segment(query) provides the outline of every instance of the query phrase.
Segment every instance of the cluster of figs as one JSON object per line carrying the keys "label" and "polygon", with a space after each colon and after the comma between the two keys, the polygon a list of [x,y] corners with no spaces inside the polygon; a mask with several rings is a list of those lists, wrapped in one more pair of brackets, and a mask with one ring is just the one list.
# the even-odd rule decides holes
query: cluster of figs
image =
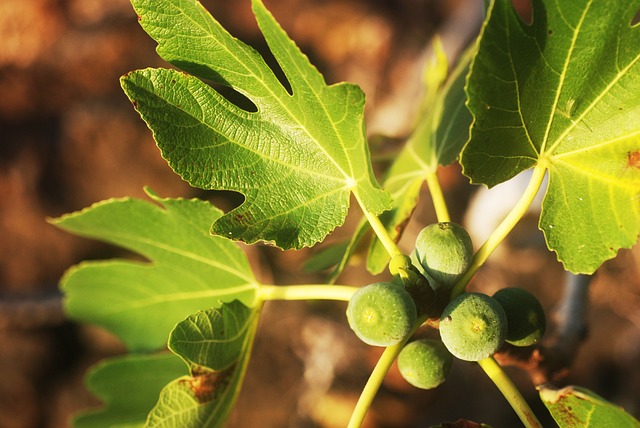
{"label": "cluster of figs", "polygon": [[[452,286],[468,270],[473,254],[473,247],[470,236],[462,226],[451,222],[442,222],[427,226],[418,235],[414,252],[411,256],[411,268],[418,272],[417,276],[439,296],[447,295],[447,299],[435,315],[429,314],[431,318],[438,319],[439,340],[424,338],[409,341],[400,352],[397,362],[401,374],[410,384],[423,389],[432,389],[444,382],[452,366],[454,357],[466,361],[479,361],[490,357],[500,349],[505,342],[515,346],[524,347],[532,345],[540,340],[545,330],[546,320],[542,306],[535,296],[521,288],[505,288],[498,291],[492,296],[476,292],[465,292],[452,299],[448,297]],[[392,346],[404,341],[411,333],[424,310],[411,284],[406,281],[392,282],[377,282],[360,288],[350,299],[347,309],[347,316],[350,327],[362,341],[373,346]]]}

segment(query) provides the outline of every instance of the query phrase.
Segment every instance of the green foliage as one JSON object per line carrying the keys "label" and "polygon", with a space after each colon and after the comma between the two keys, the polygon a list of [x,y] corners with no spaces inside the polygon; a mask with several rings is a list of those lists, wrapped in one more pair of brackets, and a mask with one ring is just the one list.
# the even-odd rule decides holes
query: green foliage
{"label": "green foliage", "polygon": [[[415,128],[386,174],[383,187],[390,192],[393,198],[393,208],[381,217],[391,237],[398,239],[411,215],[417,206],[420,189],[430,175],[435,175],[440,165],[448,165],[456,160],[461,149],[468,139],[468,132],[471,121],[471,115],[464,105],[465,98],[464,85],[473,52],[472,48],[462,55],[454,69],[449,71],[446,57],[439,42],[433,42],[434,59],[427,64],[424,73],[424,93]],[[390,258],[378,239],[374,237],[369,250],[367,265],[369,271],[376,274],[382,271]]]}
{"label": "green foliage", "polygon": [[169,382],[187,372],[185,365],[176,355],[166,353],[151,355],[131,355],[103,361],[89,371],[86,378],[86,383],[89,390],[99,398],[105,402],[105,408],[100,410],[85,412],[75,417],[73,423],[74,428],[132,427],[142,427],[149,412],[153,407],[158,399],[161,389]]}
{"label": "green foliage", "polygon": [[637,242],[640,226],[640,172],[638,139],[640,125],[640,28],[629,26],[640,5],[639,0],[617,0],[598,2],[587,0],[565,1],[561,0],[533,1],[533,23],[529,26],[521,21],[509,0],[496,0],[490,3],[467,86],[469,107],[474,117],[470,141],[460,156],[465,173],[475,182],[494,186],[537,164],[548,169],[549,183],[539,224],[544,233],[550,249],[554,250],[567,269],[576,273],[592,273],[603,261],[613,257],[619,248],[628,248]]}
{"label": "green foliage", "polygon": [[412,385],[418,388],[425,389],[434,389],[445,381],[453,365],[453,356],[440,341],[429,339],[418,339],[407,344],[399,354],[397,362],[399,370],[404,379]]}
{"label": "green foliage", "polygon": [[640,428],[640,422],[627,413],[623,409],[608,402],[592,392],[580,387],[570,386],[558,389],[545,385],[539,388],[540,397],[549,410],[560,428],[572,428],[576,427],[587,428]]}
{"label": "green foliage", "polygon": [[154,350],[165,345],[169,333],[176,323],[195,311],[209,307],[219,306],[221,301],[240,300],[249,306],[255,303],[258,284],[242,251],[226,239],[210,236],[208,231],[211,220],[221,216],[222,212],[207,202],[194,199],[166,199],[147,192],[157,205],[146,201],[130,198],[106,200],[82,211],[51,220],[58,227],[81,236],[97,239],[131,250],[148,259],[151,263],[119,260],[85,262],[69,270],[60,282],[65,295],[65,309],[68,315],[78,321],[100,325],[120,337],[131,350]]}
{"label": "green foliage", "polygon": [[473,246],[470,236],[462,226],[451,222],[442,222],[429,225],[422,229],[416,238],[415,251],[416,259],[426,274],[435,281],[435,289],[439,286],[450,287],[467,271],[473,256]]}
{"label": "green foliage", "polygon": [[[385,174],[383,188],[391,193],[393,204],[391,209],[383,213],[380,217],[391,239],[398,240],[417,205],[420,191],[428,177],[435,177],[439,166],[453,163],[467,139],[471,117],[469,112],[464,106],[465,95],[464,84],[473,52],[471,48],[459,58],[454,69],[450,71],[447,59],[440,42],[437,38],[433,43],[434,57],[426,66],[423,74],[424,92],[414,128],[404,145]],[[347,246],[343,248],[342,257],[336,257],[337,264],[330,277],[331,282],[345,269],[349,259],[357,249],[369,229],[368,221],[362,220]],[[389,260],[389,255],[379,239],[374,235],[369,244],[367,259],[367,270],[374,274],[379,274],[385,269]]]}
{"label": "green foliage", "polygon": [[443,311],[440,323],[440,332],[443,343],[452,354],[460,359],[468,361],[478,361],[492,356],[504,343],[507,333],[507,321],[505,312],[496,300],[487,295],[473,292],[460,295],[449,303]]}
{"label": "green foliage", "polygon": [[[521,22],[509,0],[490,1],[479,41],[465,52],[451,74],[441,46],[434,42],[435,59],[425,70],[426,93],[413,132],[384,177],[383,191],[374,178],[364,131],[364,94],[355,84],[328,85],[258,0],[251,0],[258,25],[284,76],[281,82],[257,52],[233,37],[196,0],[131,0],[143,27],[158,43],[158,54],[180,70],[150,69],[134,71],[121,78],[122,87],[149,128],[170,167],[194,187],[237,191],[245,196],[244,204],[225,214],[206,201],[161,198],[148,191],[154,203],[130,198],[109,200],[51,221],[69,232],[110,243],[135,253],[147,261],[88,261],[70,269],[61,281],[67,314],[77,321],[99,325],[118,335],[131,351],[153,351],[168,345],[173,354],[129,356],[100,365],[88,377],[88,387],[106,403],[105,409],[78,417],[76,426],[222,427],[239,392],[250,354],[262,301],[271,298],[350,298],[346,313],[351,328],[369,345],[387,346],[354,411],[350,426],[358,426],[396,355],[402,373],[419,388],[433,388],[445,379],[452,357],[479,362],[529,428],[539,426],[526,403],[491,357],[506,339],[518,345],[534,343],[543,333],[544,310],[518,291],[500,291],[494,299],[481,293],[463,293],[468,281],[521,218],[548,172],[549,185],[540,222],[548,243],[569,270],[590,273],[620,248],[634,245],[640,231],[640,64],[640,30],[629,24],[640,7],[640,0],[589,1],[534,0],[532,25]],[[366,216],[347,245],[332,278],[339,274],[371,226],[375,234],[369,248],[368,269],[377,274],[386,267],[404,283],[378,282],[362,288],[313,286],[282,288],[258,284],[244,255],[232,240],[254,243],[263,240],[289,250],[315,245],[344,222],[352,195]],[[494,186],[533,166],[535,178],[518,203],[471,260],[473,246],[463,227],[450,222],[437,179],[438,166],[453,162],[459,155],[464,172],[474,181]],[[541,397],[561,426],[639,426],[633,418],[591,393],[576,389],[552,390],[542,387]],[[394,245],[417,204],[418,192],[427,181],[440,223],[423,229],[409,258]],[[442,342],[417,340],[402,348],[418,324],[417,301],[422,321],[433,327],[443,306],[439,325]],[[214,89],[225,85],[249,101],[235,104]],[[337,256],[335,247],[316,260],[316,268],[327,268]],[[448,287],[433,292],[419,272]]]}
{"label": "green foliage", "polygon": [[400,285],[388,282],[378,282],[361,288],[353,294],[349,302],[346,313],[350,327],[363,342],[373,346],[390,346],[398,343],[408,336],[416,322],[417,312],[414,301],[405,289]]}
{"label": "green foliage", "polygon": [[169,348],[186,362],[190,369],[190,376],[184,376],[174,380],[162,390],[158,402],[149,414],[146,427],[219,427],[223,426],[237,396],[243,379],[256,331],[258,318],[256,309],[248,308],[237,300],[223,305],[219,308],[198,312],[177,324],[169,339]]}
{"label": "green foliage", "polygon": [[[364,207],[376,215],[390,207],[390,196],[379,188],[372,173],[363,122],[364,95],[356,85],[343,83],[327,87],[322,77],[279,26],[259,0],[253,0],[254,12],[261,30],[272,52],[285,74],[293,93],[289,94],[257,52],[233,37],[195,0],[132,0],[141,25],[158,43],[158,54],[190,75],[173,70],[151,69],[132,72],[122,78],[123,89],[153,132],[158,146],[174,171],[196,188],[233,190],[242,193],[246,199],[241,206],[221,217],[212,219],[214,233],[245,242],[268,241],[283,248],[298,248],[314,245],[345,220],[352,192]],[[231,87],[250,99],[257,108],[256,112],[245,111],[230,102],[200,79],[206,79]]]}
{"label": "green foliage", "polygon": [[492,296],[503,308],[507,317],[508,329],[506,340],[509,343],[516,346],[529,346],[538,342],[542,337],[546,328],[546,317],[542,305],[534,295],[521,288],[508,287],[500,290]]}

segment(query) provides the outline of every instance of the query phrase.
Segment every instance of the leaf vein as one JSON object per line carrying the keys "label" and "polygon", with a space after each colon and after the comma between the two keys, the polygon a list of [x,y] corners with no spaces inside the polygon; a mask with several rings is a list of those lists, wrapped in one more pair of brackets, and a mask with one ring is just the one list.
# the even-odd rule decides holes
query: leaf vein
{"label": "leaf vein", "polygon": [[[553,148],[558,144],[558,141],[553,145],[549,151],[546,150],[547,144],[556,113],[558,110],[558,105],[561,93],[564,88],[565,79],[568,73],[568,70],[578,37],[593,0],[589,0],[581,16],[576,28],[572,27],[566,20],[563,15],[561,9],[557,3],[558,12],[562,19],[564,20],[568,27],[572,29],[573,34],[567,54],[556,90],[551,110],[543,138],[542,144],[540,149],[540,153],[552,152]],[[564,138],[565,132],[562,138]]]}

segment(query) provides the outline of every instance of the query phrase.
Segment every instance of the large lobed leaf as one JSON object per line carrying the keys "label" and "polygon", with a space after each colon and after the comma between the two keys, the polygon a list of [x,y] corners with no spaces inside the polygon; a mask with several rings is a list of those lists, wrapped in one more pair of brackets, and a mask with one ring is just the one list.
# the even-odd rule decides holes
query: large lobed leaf
{"label": "large lobed leaf", "polygon": [[[124,90],[152,131],[162,154],[174,170],[193,186],[208,189],[223,189],[241,192],[246,201],[238,208],[215,220],[212,231],[232,239],[248,242],[269,241],[283,248],[299,248],[315,244],[344,221],[352,192],[371,213],[377,214],[389,208],[391,198],[376,183],[371,170],[363,123],[364,95],[357,86],[345,83],[327,86],[321,75],[288,37],[259,0],[253,0],[253,8],[260,28],[273,54],[287,78],[292,94],[283,86],[258,53],[232,36],[195,0],[132,0],[141,25],[158,43],[157,51],[166,60],[192,75],[166,69],[149,69],[132,72],[120,79]],[[246,111],[233,104],[200,79],[205,79],[231,87],[248,98],[258,109],[254,112]]]}
{"label": "large lobed leaf", "polygon": [[640,27],[630,25],[640,6],[639,0],[594,1],[590,0],[533,0],[533,24],[523,23],[508,0],[496,0],[491,2],[468,83],[469,107],[474,117],[470,141],[460,156],[464,171],[473,181],[494,186],[537,164],[548,169],[549,184],[540,221],[549,247],[556,252],[567,269],[577,273],[591,273],[605,260],[613,257],[619,248],[629,248],[637,241],[640,225]]}
{"label": "large lobed leaf", "polygon": [[65,309],[72,318],[84,322],[100,325],[120,337],[131,350],[150,350],[164,346],[170,331],[178,321],[201,309],[219,306],[221,301],[240,300],[249,306],[254,305],[258,284],[242,251],[233,242],[208,234],[211,219],[219,218],[223,213],[208,202],[194,199],[163,199],[149,193],[158,205],[138,199],[129,198],[104,201],[84,210],[52,220],[55,225],[72,233],[108,242],[138,253],[148,259],[152,263],[118,260],[85,262],[69,270],[62,279],[61,286],[65,294]]}
{"label": "large lobed leaf", "polygon": [[590,391],[580,387],[570,386],[560,389],[545,385],[540,388],[540,395],[541,399],[550,412],[560,428],[640,428],[640,422],[621,408],[607,401]]}
{"label": "large lobed leaf", "polygon": [[93,368],[87,377],[88,389],[105,402],[105,408],[85,412],[74,418],[74,428],[132,427],[182,427],[187,428],[218,427],[223,425],[237,397],[245,373],[257,327],[259,308],[249,308],[236,300],[214,308],[192,314],[176,325],[169,338],[169,347],[174,354],[132,355],[105,361]]}
{"label": "large lobed leaf", "polygon": [[137,427],[143,427],[148,414],[157,402],[160,392],[165,385],[176,378],[188,373],[183,361],[175,355],[166,353],[150,355],[130,355],[103,361],[91,369],[87,376],[86,381],[88,389],[105,403],[105,407],[98,410],[90,410],[76,416],[73,421],[74,428]]}
{"label": "large lobed leaf", "polygon": [[239,392],[249,358],[257,327],[258,315],[258,308],[249,308],[237,301],[223,304],[220,308],[197,312],[175,326],[169,340],[169,348],[184,360],[190,368],[191,376],[184,376],[174,380],[163,389],[158,402],[149,414],[145,427],[156,427],[211,428],[223,426]]}

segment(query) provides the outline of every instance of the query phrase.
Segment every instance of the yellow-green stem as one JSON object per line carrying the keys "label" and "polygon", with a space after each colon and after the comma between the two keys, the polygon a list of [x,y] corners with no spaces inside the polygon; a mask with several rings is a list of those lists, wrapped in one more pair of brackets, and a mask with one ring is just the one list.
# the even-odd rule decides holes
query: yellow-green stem
{"label": "yellow-green stem", "polygon": [[411,333],[401,342],[395,345],[386,348],[377,363],[369,377],[361,393],[350,419],[347,428],[360,428],[368,411],[371,406],[376,395],[387,373],[395,360],[409,339],[413,334],[425,321],[427,317],[420,317],[416,323]]}
{"label": "yellow-green stem", "polygon": [[402,253],[398,248],[396,244],[389,234],[385,227],[377,216],[371,213],[364,205],[356,193],[356,198],[367,220],[380,241],[383,245],[390,256],[393,257],[398,255],[402,255]]}
{"label": "yellow-green stem", "polygon": [[437,176],[437,171],[434,171],[426,175],[426,180],[428,187],[432,200],[438,221],[439,222],[449,222],[450,218],[448,210],[440,184],[439,180]]}
{"label": "yellow-green stem", "polygon": [[478,361],[478,363],[488,376],[495,384],[514,410],[526,428],[542,428],[541,424],[523,397],[513,383],[493,357]]}
{"label": "yellow-green stem", "polygon": [[454,298],[464,291],[468,283],[473,276],[497,247],[506,237],[524,215],[533,201],[541,186],[545,175],[546,168],[543,164],[539,164],[534,168],[530,182],[519,200],[510,212],[475,254],[468,270],[456,283],[452,288],[451,297]]}
{"label": "yellow-green stem", "polygon": [[259,299],[263,301],[268,300],[333,300],[348,301],[358,288],[353,286],[319,284],[317,285],[299,285],[285,286],[265,285],[258,287]]}

